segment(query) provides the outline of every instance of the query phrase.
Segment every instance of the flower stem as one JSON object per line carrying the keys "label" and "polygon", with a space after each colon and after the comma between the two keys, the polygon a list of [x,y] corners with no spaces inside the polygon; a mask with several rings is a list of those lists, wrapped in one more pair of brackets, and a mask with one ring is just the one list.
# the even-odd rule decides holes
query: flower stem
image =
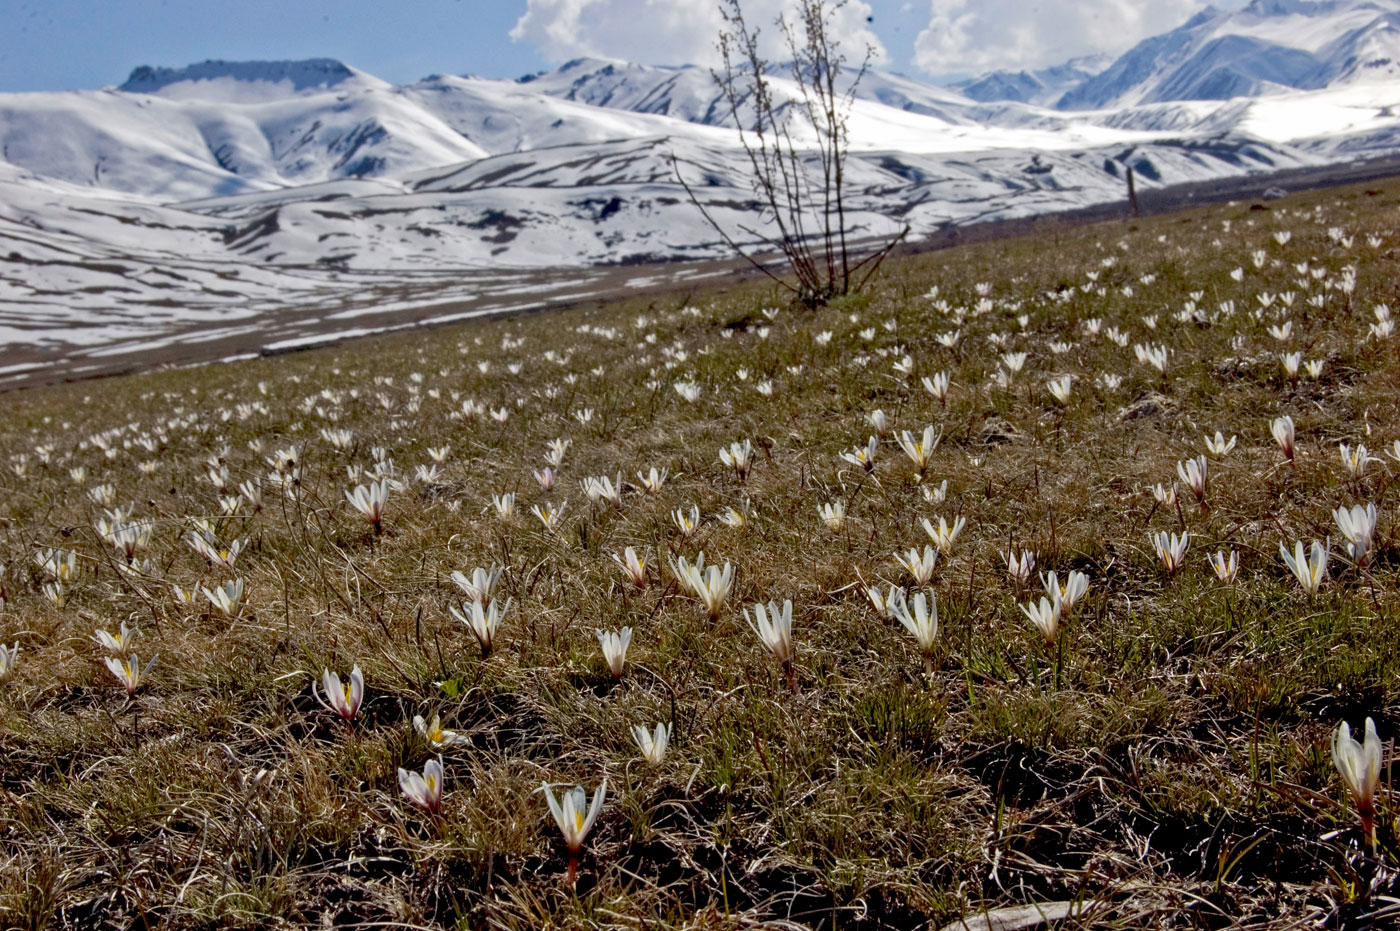
{"label": "flower stem", "polygon": [[790,659],[782,662],[783,671],[791,692],[795,695],[799,693],[800,689],[795,676]]}

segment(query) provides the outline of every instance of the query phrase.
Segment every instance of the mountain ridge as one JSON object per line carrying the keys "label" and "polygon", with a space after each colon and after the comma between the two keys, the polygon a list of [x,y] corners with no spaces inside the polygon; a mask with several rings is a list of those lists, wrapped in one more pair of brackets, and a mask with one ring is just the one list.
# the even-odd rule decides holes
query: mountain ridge
{"label": "mountain ridge", "polygon": [[[490,276],[503,295],[527,288],[510,282],[565,269],[711,259],[730,254],[692,199],[755,251],[764,248],[765,222],[737,128],[752,112],[733,113],[705,68],[655,67],[603,59],[576,59],[553,71],[513,81],[440,74],[397,87],[331,58],[302,62],[203,62],[183,68],[138,68],[122,89],[0,95],[0,335],[23,343],[168,339],[176,324],[255,328],[263,315],[285,311],[336,321],[464,294]],[[1390,79],[1390,47],[1400,28],[1400,0],[1332,0],[1327,17],[1302,0],[1268,0],[1240,20],[1209,13],[1128,53],[1079,86],[1132,76],[1130,91],[1107,88],[1129,103],[1072,111],[1037,104],[1066,72],[1032,75],[1031,100],[986,100],[879,69],[866,74],[850,112],[846,212],[853,236],[879,236],[909,226],[911,242],[975,223],[1097,207],[1123,200],[1128,168],[1142,191],[1179,184],[1238,185],[1239,178],[1400,153],[1400,82]],[[790,127],[804,175],[817,184],[816,131],[798,120]],[[774,74],[775,100],[800,117],[800,89],[778,69]],[[1317,19],[1305,47],[1274,53],[1305,11]],[[1227,99],[1161,99],[1204,91]],[[1086,75],[1103,62],[1079,63]]]}
{"label": "mountain ridge", "polygon": [[332,87],[354,78],[359,72],[332,58],[313,58],[298,60],[261,60],[243,61],[209,60],[177,68],[143,65],[134,68],[125,82],[117,87],[121,92],[155,94],[173,85],[191,82],[210,81],[226,78],[244,82],[290,83],[294,91],[300,92],[310,88]]}
{"label": "mountain ridge", "polygon": [[[1400,3],[1395,0],[1256,0],[1241,10],[1226,13],[1209,6],[1172,31],[1144,39],[1100,72],[1065,92],[1053,105],[1060,110],[1083,110],[1191,100],[1220,100],[1301,90],[1315,90],[1354,80],[1379,80],[1400,77]],[[1363,75],[1357,68],[1358,59],[1371,62],[1371,72]]]}

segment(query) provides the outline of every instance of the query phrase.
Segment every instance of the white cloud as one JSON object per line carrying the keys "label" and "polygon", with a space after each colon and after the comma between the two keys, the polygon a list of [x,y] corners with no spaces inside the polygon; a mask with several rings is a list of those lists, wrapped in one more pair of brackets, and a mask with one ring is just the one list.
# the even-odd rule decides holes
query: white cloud
{"label": "white cloud", "polygon": [[[577,57],[617,58],[645,64],[716,64],[716,40],[722,24],[716,0],[529,0],[527,9],[510,33],[511,39],[533,45],[546,57],[557,61]],[[886,59],[884,46],[866,24],[871,8],[865,0],[855,0],[840,11],[835,30],[850,57],[858,60],[867,42],[875,48],[877,62]],[[778,15],[795,7],[793,0],[745,0],[744,11],[751,25],[760,26],[766,54],[775,59],[786,58],[778,29],[773,24]]]}
{"label": "white cloud", "polygon": [[1074,56],[1102,52],[1120,53],[1142,39],[1175,28],[1205,5],[1197,0],[993,0],[930,0],[931,20],[916,38],[914,64],[929,74],[1032,68],[1056,65]]}

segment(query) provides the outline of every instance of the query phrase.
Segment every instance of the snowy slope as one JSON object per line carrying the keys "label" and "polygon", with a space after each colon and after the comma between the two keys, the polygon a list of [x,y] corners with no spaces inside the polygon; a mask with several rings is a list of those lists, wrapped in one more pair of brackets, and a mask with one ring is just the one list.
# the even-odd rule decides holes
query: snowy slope
{"label": "snowy slope", "polygon": [[[344,319],[374,329],[391,310],[440,316],[515,307],[616,272],[601,267],[724,257],[728,250],[691,200],[692,196],[749,249],[760,250],[770,232],[758,210],[735,123],[707,71],[585,59],[519,82],[437,75],[398,88],[332,59],[303,62],[207,62],[180,69],[138,68],[123,87],[81,92],[0,95],[0,343],[44,355],[81,345],[89,356],[245,334],[282,346]],[[914,240],[950,226],[1120,201],[1128,166],[1143,189],[1400,153],[1400,82],[1393,79],[1400,0],[1258,0],[1238,14],[1204,13],[1181,28],[1144,43],[1074,89],[1095,109],[1054,109],[1018,100],[984,100],[882,71],[866,75],[849,119],[848,212],[855,236],[882,235],[908,224]],[[1017,93],[1041,100],[1065,73],[1034,73]],[[475,301],[476,310],[416,311],[448,301]],[[778,78],[778,98],[795,101],[797,86]],[[792,129],[798,141],[815,138],[799,120]]]}
{"label": "snowy slope", "polygon": [[515,82],[439,75],[400,88],[398,94],[404,101],[432,115],[490,155],[568,145],[585,144],[663,134],[684,134],[697,139],[728,140],[729,134],[713,128],[627,108],[617,109],[539,93],[532,85]]}
{"label": "snowy slope", "polygon": [[1400,55],[1400,0],[1256,0],[1236,13],[1205,9],[1179,28],[1141,42],[1106,69],[1065,93],[1056,104],[1062,110],[1098,109],[1177,100],[1214,100],[1323,88],[1342,83],[1394,79]]}
{"label": "snowy slope", "polygon": [[1008,101],[1033,104],[1039,106],[1053,106],[1065,94],[1106,69],[1114,60],[1107,56],[1096,55],[1076,58],[1060,65],[1038,70],[996,71],[951,85],[953,89],[974,100],[983,102]]}
{"label": "snowy slope", "polygon": [[[555,71],[522,78],[516,83],[534,92],[602,108],[668,116],[686,122],[735,129],[739,124],[709,70],[694,66],[672,67],[639,65],[616,60],[587,58],[570,61]],[[864,76],[857,88],[857,109],[876,104],[911,114],[929,117],[946,124],[980,124],[1004,121],[987,119],[990,110],[954,89],[935,86],[892,73],[872,70]],[[772,74],[774,98],[781,105],[801,102],[800,87],[778,68]],[[741,108],[740,115],[745,126],[752,125],[752,109]]]}
{"label": "snowy slope", "polygon": [[[361,88],[349,96],[323,92],[248,103],[131,94],[115,90],[0,95],[0,154],[10,164],[68,182],[169,201],[353,177],[384,177],[488,154],[430,113],[404,103],[393,89]],[[228,95],[219,82],[210,82],[219,97]]]}

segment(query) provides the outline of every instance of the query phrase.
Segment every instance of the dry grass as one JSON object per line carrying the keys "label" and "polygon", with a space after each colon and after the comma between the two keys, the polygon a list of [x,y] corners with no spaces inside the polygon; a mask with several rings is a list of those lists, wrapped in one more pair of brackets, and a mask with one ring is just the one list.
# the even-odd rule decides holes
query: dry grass
{"label": "dry grass", "polygon": [[[623,306],[489,323],[264,361],[92,383],[3,397],[1,539],[6,601],[0,631],[21,653],[0,694],[4,805],[0,812],[0,916],[19,928],[351,926],[538,928],[918,927],[1027,901],[1096,900],[1076,927],[1282,927],[1394,922],[1395,815],[1384,783],[1377,850],[1367,851],[1329,757],[1332,728],[1372,716],[1386,739],[1400,726],[1395,461],[1375,462],[1360,480],[1341,469],[1339,441],[1383,450],[1400,437],[1400,367],[1395,338],[1367,338],[1375,304],[1398,305],[1395,184],[1301,195],[1260,211],[1243,204],[970,247],[893,263],[871,294],[816,312],[760,312],[775,296],[758,288],[700,295],[689,306]],[[892,554],[928,542],[921,520],[967,520],[935,568],[941,632],[929,663],[900,624],[874,612],[861,582],[909,583]],[[1016,607],[1040,587],[1008,582],[1003,551],[1032,548],[1042,570],[1087,572],[1091,588],[1051,649]],[[495,564],[512,605],[489,658],[448,610],[464,602],[449,573]],[[596,786],[606,775],[609,795],[570,888],[566,853],[539,786]],[[438,714],[466,740],[442,752],[448,785],[440,816],[422,815],[398,791],[397,768],[420,769],[434,753],[409,722]],[[898,429],[945,431],[924,481],[890,437],[869,476],[839,455],[865,443],[876,408]],[[1239,446],[1211,460],[1208,514],[1179,486],[1177,507],[1159,507],[1151,493],[1218,428]],[[372,467],[382,446],[405,487],[390,494],[380,536],[346,503],[347,466]],[[668,555],[735,565],[735,588],[715,621],[674,582]],[[130,701],[91,636],[125,621],[143,631],[135,652],[160,658]],[[94,527],[104,512],[87,491],[102,482],[154,532],[135,567]],[[793,687],[743,619],[745,606],[793,599]],[[1278,543],[1332,537],[1333,570],[1317,597],[1304,596],[1277,556]],[[1331,509],[1369,500],[1382,510],[1370,567],[1347,566]],[[362,666],[367,694],[360,718],[346,727],[311,696],[313,678]],[[263,506],[222,513],[209,459],[262,486]],[[236,619],[171,593],[238,577],[246,590]],[[35,554],[52,546],[75,553],[81,571],[55,606]],[[185,542],[198,517],[220,542],[247,541],[232,571],[214,568]],[[1149,531],[1190,531],[1185,568],[1170,578],[1157,566]],[[620,681],[607,670],[594,629],[636,631]],[[294,444],[302,451],[295,497],[272,486],[266,457]],[[643,763],[629,727],[672,724],[665,762]],[[550,494],[532,478],[554,437],[572,440]],[[1326,363],[1320,378],[1288,382],[1278,359],[1285,348]],[[648,555],[647,587],[634,588],[610,557],[629,545]],[[1283,413],[1297,421],[1297,464],[1286,465],[1268,428]],[[586,501],[582,479],[622,475],[621,506]],[[1239,582],[1221,586],[1205,561],[1218,548],[1240,552]],[[746,481],[718,461],[719,449],[749,439],[755,452]],[[1134,342],[1170,347],[1166,376],[1135,360]],[[545,533],[529,506],[568,499],[561,526]],[[1004,351],[1030,354],[1009,388],[992,382]],[[823,526],[817,507],[841,499],[848,514],[839,532]],[[953,380],[945,407],[919,385],[940,370]],[[685,539],[670,514],[694,504],[703,522]],[[1131,335],[1126,347],[1084,329],[1091,317]],[[413,477],[440,446],[452,448],[433,481]],[[659,495],[640,490],[637,471],[670,470]],[[517,493],[515,520],[498,519],[490,496]],[[1073,374],[1069,403],[1056,403],[1045,384]],[[1291,311],[1278,299],[1256,319],[1260,293],[1294,292]],[[323,427],[354,432],[347,452],[321,438]],[[465,399],[510,413],[460,417]],[[1177,320],[1193,291],[1203,320]],[[742,528],[717,519],[730,507],[749,513]],[[1287,318],[1294,329],[1286,345],[1267,332]],[[680,380],[701,386],[693,404],[672,388]],[[947,478],[946,502],[925,498]]]}

